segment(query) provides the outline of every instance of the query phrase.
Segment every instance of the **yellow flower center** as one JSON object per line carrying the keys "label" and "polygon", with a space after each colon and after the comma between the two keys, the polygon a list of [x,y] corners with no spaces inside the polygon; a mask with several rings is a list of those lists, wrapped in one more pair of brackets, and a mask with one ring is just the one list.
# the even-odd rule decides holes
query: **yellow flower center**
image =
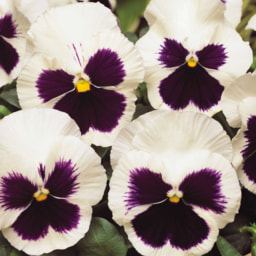
{"label": "yellow flower center", "polygon": [[41,189],[40,189],[36,192],[33,194],[33,197],[39,202],[43,201],[47,199],[48,195],[50,192],[48,189],[43,188]]}
{"label": "yellow flower center", "polygon": [[82,93],[85,92],[90,91],[91,88],[90,83],[89,81],[83,79],[79,79],[77,83],[76,84],[76,89],[78,93]]}
{"label": "yellow flower center", "polygon": [[172,195],[174,196],[169,197],[169,201],[173,203],[179,203],[180,199],[177,195]]}
{"label": "yellow flower center", "polygon": [[167,194],[167,195],[169,202],[174,203],[179,203],[181,199],[183,196],[183,192],[181,191],[175,190],[171,190],[173,191],[169,191]]}
{"label": "yellow flower center", "polygon": [[193,58],[195,57],[190,57],[188,61],[187,60],[187,65],[192,68],[193,68],[197,66],[197,61]]}

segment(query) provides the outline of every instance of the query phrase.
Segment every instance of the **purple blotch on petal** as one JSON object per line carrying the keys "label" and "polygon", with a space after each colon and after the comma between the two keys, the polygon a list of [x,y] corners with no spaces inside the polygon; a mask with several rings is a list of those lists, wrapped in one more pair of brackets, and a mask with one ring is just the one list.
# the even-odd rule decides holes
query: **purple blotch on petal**
{"label": "purple blotch on petal", "polygon": [[4,176],[2,177],[0,182],[1,186],[0,195],[0,201],[1,207],[5,208],[6,209],[18,209],[23,208],[28,206],[31,201],[33,197],[33,195],[37,190],[37,186],[32,183],[32,182],[28,180],[28,178],[19,173],[11,172],[8,176]]}
{"label": "purple blotch on petal", "polygon": [[162,201],[166,199],[167,192],[172,188],[172,186],[164,182],[160,173],[153,172],[147,168],[141,167],[143,168],[137,168],[131,171],[129,181],[129,186],[128,184],[129,191],[125,197],[126,206],[128,210],[134,207],[142,205],[156,203]]}
{"label": "purple blotch on petal", "polygon": [[91,90],[85,93],[81,93],[73,92],[66,95],[60,100],[55,104],[54,108],[65,112],[69,114],[76,122],[80,128],[82,134],[84,134],[88,131],[90,127],[96,130],[104,132],[111,132],[114,128],[118,126],[119,120],[122,116],[125,110],[126,106],[126,100],[125,96],[117,92],[109,90],[95,88],[91,86]]}
{"label": "purple blotch on petal", "polygon": [[171,39],[165,38],[163,45],[161,45],[161,49],[159,53],[159,55],[160,55],[158,59],[164,67],[169,68],[176,67],[181,65],[184,64],[186,56],[189,54],[188,50],[183,47],[182,44],[173,39]]}
{"label": "purple blotch on petal", "polygon": [[186,63],[178,68],[171,74],[160,82],[159,91],[164,103],[168,105],[171,109],[178,110],[183,109],[188,106],[189,102],[193,104],[201,110],[207,110],[209,109],[218,103],[221,97],[224,87],[220,85],[219,81],[214,78],[208,74],[206,70],[199,65],[193,68],[188,67]]}
{"label": "purple blotch on petal", "polygon": [[193,172],[186,176],[184,180],[180,184],[179,188],[183,193],[183,198],[185,202],[191,205],[195,205],[207,210],[211,210],[216,213],[220,214],[224,212],[226,203],[227,203],[226,198],[221,192],[221,172],[207,168],[194,172]]}
{"label": "purple blotch on petal", "polygon": [[164,246],[169,241],[172,247],[179,249],[187,250],[192,248],[203,242],[203,240],[207,239],[209,234],[209,228],[205,220],[201,218],[194,212],[191,207],[181,202],[175,204],[168,201],[158,204],[152,206],[145,211],[138,215],[132,220],[132,224],[135,231],[138,237],[140,237],[143,242],[151,247],[156,248],[160,248]]}
{"label": "purple blotch on petal", "polygon": [[209,44],[201,50],[196,52],[196,56],[197,55],[199,59],[199,63],[205,67],[210,69],[214,69],[218,70],[219,67],[226,63],[227,55],[225,52],[225,49],[223,45],[221,45]]}
{"label": "purple blotch on petal", "polygon": [[241,153],[244,159],[243,165],[243,169],[245,173],[248,177],[248,179],[255,183],[256,183],[256,135],[255,137],[256,131],[256,115],[252,115],[254,116],[250,116],[247,122],[247,129],[244,133],[244,137],[246,138],[246,142],[247,142],[244,148]]}
{"label": "purple blotch on petal", "polygon": [[74,77],[74,76],[69,74],[63,70],[62,69],[58,69],[56,70],[43,70],[41,74],[39,76],[36,82],[36,88],[37,86],[39,96],[43,101],[45,103],[49,101],[70,91],[75,88],[73,81]]}
{"label": "purple blotch on petal", "polygon": [[34,200],[30,206],[19,216],[12,226],[14,230],[22,239],[27,240],[35,241],[45,237],[49,230],[50,225],[56,232],[65,233],[73,229],[77,228],[78,223],[80,218],[80,211],[79,207],[70,203],[65,200],[52,198],[51,196],[48,196],[47,200],[40,202]]}
{"label": "purple blotch on petal", "polygon": [[58,197],[65,198],[69,197],[71,195],[76,192],[79,187],[77,181],[78,174],[75,174],[75,173],[77,169],[75,165],[74,164],[73,165],[71,160],[65,161],[66,160],[61,160],[57,162],[56,162],[53,170],[49,175],[49,176],[45,185],[45,188],[49,189],[51,195]]}
{"label": "purple blotch on petal", "polygon": [[247,129],[244,133],[244,136],[246,139],[247,144],[246,145],[242,151],[242,156],[245,158],[249,156],[251,154],[256,151],[256,135],[255,137],[256,131],[256,115],[253,115],[249,117],[247,123]]}
{"label": "purple blotch on petal", "polygon": [[[6,14],[4,17],[0,18],[0,36],[2,36],[10,39],[12,38],[16,38],[17,36],[17,26],[13,20],[12,18],[12,14]],[[1,50],[2,52],[2,48],[0,48]]]}
{"label": "purple blotch on petal", "polygon": [[249,180],[255,183],[256,183],[256,151],[253,152],[255,153],[253,153],[244,160],[243,165],[243,169]]}
{"label": "purple blotch on petal", "polygon": [[123,62],[122,61],[119,57],[117,53],[109,49],[100,49],[92,56],[90,58],[84,70],[84,71],[90,78],[90,80],[94,85],[102,87],[107,86],[116,86],[123,82],[126,74],[124,68]]}
{"label": "purple blotch on petal", "polygon": [[19,56],[16,50],[11,44],[7,42],[1,37],[0,38],[0,67],[9,75],[18,63],[19,59]]}

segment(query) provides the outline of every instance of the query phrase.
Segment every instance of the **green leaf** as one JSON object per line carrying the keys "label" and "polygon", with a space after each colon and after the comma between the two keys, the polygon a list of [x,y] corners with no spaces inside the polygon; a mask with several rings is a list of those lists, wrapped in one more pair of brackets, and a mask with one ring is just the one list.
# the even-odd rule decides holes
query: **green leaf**
{"label": "green leaf", "polygon": [[20,108],[20,106],[17,95],[16,89],[12,89],[8,90],[3,90],[1,94],[0,93],[0,98],[7,102],[11,105],[17,108]]}
{"label": "green leaf", "polygon": [[124,33],[124,34],[129,40],[130,41],[134,43],[138,40],[138,38],[136,34],[132,32],[127,31],[127,32]]}
{"label": "green leaf", "polygon": [[218,236],[217,241],[217,246],[219,251],[221,255],[222,256],[242,256],[226,239],[221,236]]}
{"label": "green leaf", "polygon": [[11,113],[8,108],[3,105],[0,105],[0,118],[2,118],[7,115]]}
{"label": "green leaf", "polygon": [[123,236],[119,232],[116,226],[115,226],[105,219],[97,217],[92,218],[92,222],[89,230],[85,237],[78,243],[76,247],[78,248],[79,252],[79,256],[109,256],[117,255],[120,256],[126,256],[127,251],[127,247],[124,240]]}
{"label": "green leaf", "polygon": [[117,2],[116,11],[119,19],[122,30],[124,32],[130,31],[131,32],[135,31],[139,22],[139,20],[148,2],[147,0],[120,0],[118,1]]}

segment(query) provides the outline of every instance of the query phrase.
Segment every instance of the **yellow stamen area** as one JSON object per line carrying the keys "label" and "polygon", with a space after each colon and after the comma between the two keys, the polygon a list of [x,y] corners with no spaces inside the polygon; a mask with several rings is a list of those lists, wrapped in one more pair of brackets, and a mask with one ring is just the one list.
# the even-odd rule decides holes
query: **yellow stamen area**
{"label": "yellow stamen area", "polygon": [[187,65],[192,68],[196,67],[197,65],[197,61],[192,57],[187,61]]}
{"label": "yellow stamen area", "polygon": [[50,192],[48,189],[42,189],[44,190],[40,190],[34,193],[33,196],[38,202],[39,202],[43,201],[47,199],[48,195]]}
{"label": "yellow stamen area", "polygon": [[78,93],[82,93],[85,92],[90,91],[91,87],[90,86],[90,82],[83,79],[80,79],[76,84],[76,88]]}
{"label": "yellow stamen area", "polygon": [[177,195],[172,195],[174,196],[169,197],[169,201],[173,203],[179,203],[180,199]]}

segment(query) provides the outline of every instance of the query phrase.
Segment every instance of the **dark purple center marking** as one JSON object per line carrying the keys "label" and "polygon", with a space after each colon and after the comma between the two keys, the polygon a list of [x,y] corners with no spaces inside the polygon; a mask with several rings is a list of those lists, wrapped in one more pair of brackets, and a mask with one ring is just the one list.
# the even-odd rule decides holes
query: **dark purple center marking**
{"label": "dark purple center marking", "polygon": [[75,89],[74,80],[74,76],[60,69],[56,70],[44,70],[40,75],[36,82],[39,96],[44,103],[59,96],[64,96],[55,104],[54,108],[68,113],[76,122],[80,128],[83,135],[91,128],[104,132],[111,132],[118,124],[120,119],[124,113],[126,106],[126,100],[125,96],[112,90],[103,87],[113,86],[117,86],[122,83],[126,74],[125,72],[123,63],[116,53],[108,49],[100,49],[92,56],[90,58],[84,70],[85,73],[89,76],[91,83],[91,89],[83,93],[78,93]]}
{"label": "dark purple center marking", "polygon": [[41,74],[39,76],[36,82],[36,88],[37,86],[39,96],[43,101],[45,103],[74,89],[74,86],[73,81],[75,77],[74,76],[69,74],[63,70],[62,69],[59,69],[55,70],[43,70]]}
{"label": "dark purple center marking", "polygon": [[41,164],[39,165],[38,172],[43,179],[47,179],[44,184],[45,188],[49,189],[50,193],[45,200],[39,202],[34,197],[34,193],[38,191],[39,188],[21,174],[12,172],[7,176],[1,178],[1,183],[0,200],[1,206],[8,210],[23,208],[28,207],[24,212],[22,212],[12,226],[19,236],[23,239],[35,241],[46,236],[50,227],[52,227],[56,232],[65,233],[77,227],[80,219],[80,210],[78,206],[70,203],[65,199],[78,190],[77,175],[75,175],[76,167],[72,164],[71,160],[67,161],[61,160],[56,162],[55,167],[48,177],[45,177],[45,167]]}
{"label": "dark purple center marking", "polygon": [[19,59],[19,56],[16,49],[8,42],[4,39],[6,38],[10,39],[18,37],[17,36],[17,27],[12,18],[12,14],[6,14],[4,17],[0,18],[0,67],[9,75],[18,63]]}
{"label": "dark purple center marking", "polygon": [[91,83],[99,87],[112,86],[116,86],[123,82],[124,78],[126,74],[125,73],[124,66],[121,60],[118,56],[116,52],[114,52],[109,49],[100,49],[92,56],[90,58],[84,70],[84,71],[90,78]]}
{"label": "dark purple center marking", "polygon": [[172,188],[172,186],[163,182],[162,177],[160,173],[155,173],[146,168],[140,168],[132,171],[130,175],[129,186],[128,184],[129,192],[127,195],[126,203],[127,211],[134,207],[141,205],[156,203],[166,199],[167,192]]}
{"label": "dark purple center marking", "polygon": [[161,81],[159,87],[159,92],[164,102],[171,108],[175,110],[183,109],[188,106],[189,102],[193,104],[201,110],[207,110],[218,103],[221,97],[224,87],[214,78],[207,72],[206,68],[218,70],[224,63],[225,65],[227,57],[224,46],[212,44],[208,45],[201,50],[196,52],[195,54],[198,59],[198,64],[194,67],[189,67],[186,62],[186,58],[189,54],[188,50],[183,47],[182,44],[174,40],[166,38],[160,50],[158,59],[164,68],[170,68],[177,67],[175,71]]}
{"label": "dark purple center marking", "polygon": [[243,169],[249,180],[250,180],[255,183],[256,183],[256,115],[249,117],[247,124],[247,129],[244,133],[244,135],[247,141],[247,143],[244,148],[242,152],[241,152],[244,159],[243,164]]}
{"label": "dark purple center marking", "polygon": [[164,246],[168,241],[176,248],[186,250],[198,245],[204,240],[207,239],[210,231],[206,221],[197,215],[193,210],[192,205],[195,205],[207,210],[211,210],[219,214],[224,212],[226,201],[224,196],[221,192],[221,186],[220,182],[221,176],[220,172],[206,168],[190,174],[186,176],[177,189],[183,193],[183,196],[178,203],[169,202],[167,194],[173,187],[163,181],[161,174],[153,172],[147,168],[137,168],[131,172],[128,186],[129,191],[125,196],[125,200],[127,211],[134,207],[147,204],[151,204],[152,206],[140,214],[134,217],[132,224],[137,235],[148,245],[157,248]]}
{"label": "dark purple center marking", "polygon": [[31,202],[33,198],[33,194],[37,191],[37,186],[30,181],[27,177],[25,177],[21,174],[13,172],[14,173],[9,173],[9,175],[1,178],[1,182],[0,201],[1,207],[2,207],[7,210],[24,208],[25,207]]}
{"label": "dark purple center marking", "polygon": [[6,14],[4,17],[0,18],[0,36],[2,36],[10,39],[12,38],[16,38],[17,36],[17,26],[13,20],[12,15],[10,14]]}
{"label": "dark purple center marking", "polygon": [[205,220],[201,218],[193,211],[191,207],[184,204],[183,203],[173,204],[167,201],[151,206],[148,210],[138,215],[132,220],[132,224],[134,228],[136,233],[142,240],[146,244],[154,248],[158,248],[162,247],[169,241],[172,246],[178,249],[187,250],[198,245],[204,240],[208,238],[209,232],[209,228]]}
{"label": "dark purple center marking", "polygon": [[76,182],[78,174],[74,174],[76,170],[76,166],[72,164],[71,160],[67,161],[62,160],[58,162],[57,161],[54,168],[52,172],[49,176],[47,181],[45,184],[45,188],[49,189],[51,194],[58,197],[67,198],[71,195],[75,193],[79,186],[77,185],[80,185]]}
{"label": "dark purple center marking", "polygon": [[225,210],[225,206],[227,202],[225,196],[221,192],[221,173],[217,171],[210,169],[206,168],[199,171],[189,174],[181,183],[179,187],[180,190],[183,191],[183,197],[186,202],[191,205],[195,205],[207,210],[211,210],[218,214],[222,214]]}

